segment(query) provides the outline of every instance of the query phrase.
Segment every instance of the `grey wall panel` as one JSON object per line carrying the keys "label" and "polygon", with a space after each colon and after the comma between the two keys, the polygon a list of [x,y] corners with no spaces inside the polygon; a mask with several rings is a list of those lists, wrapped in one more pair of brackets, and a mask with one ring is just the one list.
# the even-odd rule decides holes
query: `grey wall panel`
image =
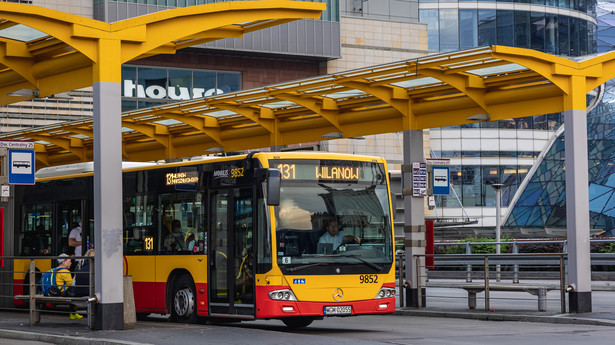
{"label": "grey wall panel", "polygon": [[117,15],[118,20],[123,20],[129,18],[128,13],[128,3],[118,3],[116,15]]}
{"label": "grey wall panel", "polygon": [[139,16],[144,15],[148,13],[147,10],[147,5],[143,4],[138,4],[138,10],[137,12]]}
{"label": "grey wall panel", "polygon": [[361,17],[370,19],[403,22],[418,22],[418,0],[340,0],[340,13],[342,16],[357,17]]}
{"label": "grey wall panel", "polygon": [[339,57],[341,53],[340,40],[340,22],[334,22],[315,20],[302,20],[285,24],[245,35],[243,39],[228,39],[211,42],[199,46],[209,48],[231,50],[250,51],[257,52],[329,58]]}
{"label": "grey wall panel", "polygon": [[137,6],[138,5],[130,3],[132,4],[127,4],[129,5],[127,11],[128,9],[128,17],[133,17],[137,16],[138,10]]}
{"label": "grey wall panel", "polygon": [[[300,20],[247,34],[241,39],[224,39],[197,46],[216,49],[268,53],[314,57],[327,59],[340,57],[341,53],[340,40],[340,23],[336,22],[317,20]],[[112,22],[163,10],[168,7],[148,4],[142,4],[111,2],[107,1],[94,5],[94,12],[97,19]],[[109,6],[108,18],[105,18],[104,6],[105,2]]]}
{"label": "grey wall panel", "polygon": [[270,34],[269,39],[271,46],[271,50],[269,51],[280,51],[281,49],[281,31],[282,33],[281,27],[277,26],[270,29],[271,30]]}
{"label": "grey wall panel", "polygon": [[305,47],[305,53],[310,52],[311,52],[316,55],[315,42],[316,44],[315,36],[316,38],[315,31],[315,23],[312,21],[307,21],[305,22],[305,26],[304,35],[306,36],[305,40],[306,44],[304,47]]}
{"label": "grey wall panel", "polygon": [[298,49],[299,30],[298,26],[301,26],[299,25],[288,25],[288,51],[300,54],[299,50]]}
{"label": "grey wall panel", "polygon": [[105,21],[104,12],[104,2],[100,2],[96,3],[96,1],[93,7],[93,13],[94,19],[102,21]]}
{"label": "grey wall panel", "polygon": [[108,12],[107,14],[108,16],[107,21],[109,22],[113,22],[118,21],[117,15],[117,11],[118,3],[116,2],[108,2],[107,4],[108,8]]}
{"label": "grey wall panel", "polygon": [[323,40],[318,40],[314,39],[313,42],[313,48],[314,54],[319,55],[323,55],[324,53],[324,46],[325,42],[324,33],[324,26],[320,26],[314,25],[314,29],[313,33],[314,37],[323,37]]}

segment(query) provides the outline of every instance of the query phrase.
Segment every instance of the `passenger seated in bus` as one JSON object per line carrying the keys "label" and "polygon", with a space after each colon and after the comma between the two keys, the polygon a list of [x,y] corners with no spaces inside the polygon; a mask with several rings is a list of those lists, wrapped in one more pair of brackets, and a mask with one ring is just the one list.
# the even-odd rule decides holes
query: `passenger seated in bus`
{"label": "passenger seated in bus", "polygon": [[174,219],[171,224],[172,232],[166,236],[164,243],[165,249],[168,251],[179,251],[185,249],[185,243],[183,239],[181,228],[181,221],[177,219]]}
{"label": "passenger seated in bus", "polygon": [[194,234],[190,234],[187,238],[185,242],[186,242],[187,246],[186,245],[187,250],[193,252],[195,249],[196,242],[195,240],[195,236]]}
{"label": "passenger seated in bus", "polygon": [[342,244],[353,243],[360,244],[361,240],[359,237],[352,235],[344,235],[340,229],[337,220],[333,219],[328,222],[326,229],[327,231],[322,235],[317,243],[329,243],[333,244],[333,250],[337,250]]}

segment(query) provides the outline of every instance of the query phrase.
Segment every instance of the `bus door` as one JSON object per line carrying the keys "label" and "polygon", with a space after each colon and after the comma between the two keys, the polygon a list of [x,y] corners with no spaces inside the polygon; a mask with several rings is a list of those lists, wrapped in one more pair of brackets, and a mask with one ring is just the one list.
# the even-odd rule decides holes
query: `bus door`
{"label": "bus door", "polygon": [[253,266],[254,262],[253,249],[253,188],[247,188],[225,189],[216,191],[210,194],[211,218],[210,252],[208,256],[209,264],[209,311],[211,316],[222,316],[249,319],[255,319],[254,296],[254,283]]}

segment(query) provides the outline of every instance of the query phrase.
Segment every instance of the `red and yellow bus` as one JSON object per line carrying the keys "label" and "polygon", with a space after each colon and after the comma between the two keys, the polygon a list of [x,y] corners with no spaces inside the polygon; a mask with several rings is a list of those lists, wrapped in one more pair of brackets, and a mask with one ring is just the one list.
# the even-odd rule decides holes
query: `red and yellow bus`
{"label": "red and yellow bus", "polygon": [[[313,320],[325,317],[393,313],[395,308],[395,278],[393,221],[386,162],[380,158],[317,152],[263,152],[239,156],[209,157],[174,163],[146,163],[125,165],[123,176],[123,226],[124,274],[132,276],[137,313],[168,313],[175,322],[195,322],[198,316],[244,320],[279,319],[291,327],[308,326]],[[93,246],[92,178],[91,163],[72,166],[43,169],[37,173],[36,185],[15,187],[15,252],[24,256],[56,255],[70,251],[67,238],[73,222],[82,223],[84,249]],[[28,278],[25,274],[28,260],[18,260],[15,265],[15,295],[27,292],[18,290]],[[37,270],[48,270],[51,260],[37,260]],[[329,229],[331,223],[338,223],[337,231]]]}

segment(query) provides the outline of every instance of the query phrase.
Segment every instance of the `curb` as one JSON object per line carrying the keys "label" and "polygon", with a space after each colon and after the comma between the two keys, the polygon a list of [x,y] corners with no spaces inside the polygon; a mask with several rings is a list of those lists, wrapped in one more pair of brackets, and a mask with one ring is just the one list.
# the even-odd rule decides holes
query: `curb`
{"label": "curb", "polygon": [[36,341],[62,345],[151,345],[151,344],[111,339],[99,339],[65,335],[55,335],[33,332],[9,330],[5,329],[0,329],[0,338],[8,339],[32,341]]}
{"label": "curb", "polygon": [[396,310],[395,315],[406,316],[439,317],[469,319],[491,321],[507,321],[534,322],[564,324],[577,324],[586,325],[615,326],[615,320],[609,320],[590,318],[583,318],[571,316],[568,314],[559,314],[547,316],[520,315],[497,313],[472,313],[464,312],[442,311],[404,309],[400,310]]}

